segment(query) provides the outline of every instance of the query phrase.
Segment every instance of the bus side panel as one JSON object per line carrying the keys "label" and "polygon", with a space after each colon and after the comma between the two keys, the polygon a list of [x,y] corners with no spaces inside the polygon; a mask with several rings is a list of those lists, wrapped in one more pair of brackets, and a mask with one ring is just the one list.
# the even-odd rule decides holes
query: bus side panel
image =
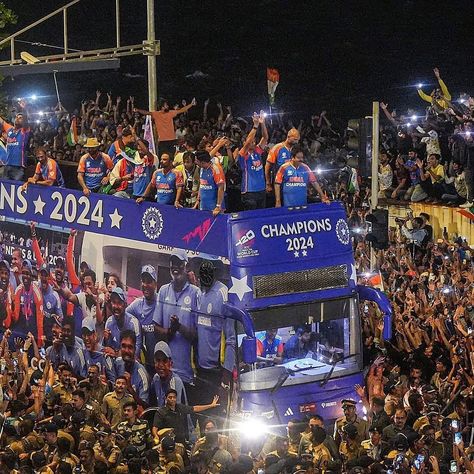
{"label": "bus side panel", "polygon": [[[352,375],[329,380],[322,388],[319,381],[310,383],[282,387],[273,394],[269,391],[245,392],[240,393],[242,410],[245,416],[252,416],[256,415],[269,416],[271,409],[275,410],[274,417],[269,423],[277,422],[284,424],[294,418],[299,418],[314,413],[322,416],[326,422],[334,420],[343,415],[340,401],[345,398],[359,399],[355,392],[354,385],[359,383],[362,387],[364,383],[362,373]],[[360,402],[357,408],[359,415],[363,415],[362,405]]]}

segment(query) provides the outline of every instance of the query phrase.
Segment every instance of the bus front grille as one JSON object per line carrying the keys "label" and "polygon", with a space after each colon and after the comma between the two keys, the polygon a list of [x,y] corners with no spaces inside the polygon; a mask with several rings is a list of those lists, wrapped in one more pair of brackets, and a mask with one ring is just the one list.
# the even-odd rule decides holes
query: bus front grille
{"label": "bus front grille", "polygon": [[348,278],[347,265],[339,265],[316,269],[312,269],[293,272],[275,273],[277,274],[254,276],[253,278],[254,298],[263,298],[279,296],[287,294],[310,292],[312,291],[336,288],[340,288],[348,286]]}

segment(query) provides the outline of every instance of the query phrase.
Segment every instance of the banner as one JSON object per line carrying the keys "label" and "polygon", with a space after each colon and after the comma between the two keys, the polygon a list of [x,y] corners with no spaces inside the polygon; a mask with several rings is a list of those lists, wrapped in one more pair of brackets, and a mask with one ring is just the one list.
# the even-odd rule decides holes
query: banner
{"label": "banner", "polygon": [[277,87],[279,83],[280,78],[279,73],[277,69],[267,68],[267,87],[268,93],[270,100],[270,105],[273,105],[275,101],[275,92]]}
{"label": "banner", "polygon": [[227,239],[216,239],[214,235],[225,235],[227,218],[223,215],[213,217],[211,212],[199,211],[188,209],[175,209],[174,206],[160,205],[146,202],[138,204],[133,200],[98,194],[92,194],[88,197],[79,191],[53,187],[30,185],[25,193],[16,182],[4,180],[0,184],[0,219],[5,218],[23,222],[39,222],[55,227],[59,226],[92,232],[105,235],[176,247],[185,247],[190,250],[223,256],[227,256]]}

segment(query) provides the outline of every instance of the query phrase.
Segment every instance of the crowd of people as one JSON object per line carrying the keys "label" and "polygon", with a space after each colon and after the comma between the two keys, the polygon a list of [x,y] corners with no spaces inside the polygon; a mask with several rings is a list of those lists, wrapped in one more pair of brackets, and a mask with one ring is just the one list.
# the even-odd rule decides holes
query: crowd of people
{"label": "crowd of people", "polygon": [[[472,473],[474,424],[473,366],[474,280],[472,249],[462,237],[446,235],[436,240],[427,214],[401,220],[390,232],[388,248],[376,251],[376,266],[372,268],[365,234],[370,188],[345,161],[339,150],[345,137],[333,129],[325,111],[296,126],[278,114],[267,118],[263,111],[248,118],[234,117],[231,108],[216,104],[217,118],[211,117],[209,100],[204,102],[203,117],[192,119],[196,100],[171,107],[164,101],[157,113],[139,109],[131,96],[126,104],[97,92],[96,100],[84,101],[80,111],[71,115],[61,106],[40,111],[22,102],[15,111],[13,127],[3,120],[5,143],[2,177],[39,185],[64,185],[61,169],[66,161],[77,163],[77,185],[87,195],[94,191],[137,200],[154,199],[159,203],[213,211],[258,209],[269,206],[298,205],[315,200],[340,199],[346,206],[353,235],[355,258],[360,283],[381,285],[393,304],[393,338],[384,342],[382,318],[374,304],[361,304],[366,385],[355,387],[360,400],[340,400],[344,415],[333,423],[316,413],[290,420],[282,430],[269,433],[261,447],[248,451],[236,431],[223,429],[236,379],[235,330],[220,317],[218,331],[209,331],[209,321],[192,324],[193,311],[225,302],[225,286],[214,277],[215,262],[203,261],[196,272],[190,271],[186,254],[175,252],[169,258],[170,283],[158,288],[156,268],[146,264],[140,271],[141,295],[130,302],[120,275],[110,274],[102,284],[86,261],[77,267],[73,256],[75,230],[52,268],[45,260],[44,240],[32,222],[29,237],[2,232],[2,243],[30,247],[35,257],[27,260],[18,250],[0,260],[0,317],[5,331],[0,346],[2,420],[1,431],[0,473],[144,472],[251,473],[339,472],[360,473]],[[388,121],[381,131],[379,197],[385,199],[443,202],[473,206],[471,112],[474,100],[464,95],[455,103],[435,68],[440,87],[427,96],[420,90],[420,98],[429,103],[425,118],[393,114],[382,104]],[[277,333],[269,331],[271,344],[261,348],[277,362],[288,353]],[[151,115],[159,142],[154,151],[144,134],[145,115]],[[33,177],[25,176],[28,141],[37,160]],[[156,303],[175,298],[173,310]],[[335,167],[332,177],[324,171]],[[221,345],[226,344],[221,362]]]}

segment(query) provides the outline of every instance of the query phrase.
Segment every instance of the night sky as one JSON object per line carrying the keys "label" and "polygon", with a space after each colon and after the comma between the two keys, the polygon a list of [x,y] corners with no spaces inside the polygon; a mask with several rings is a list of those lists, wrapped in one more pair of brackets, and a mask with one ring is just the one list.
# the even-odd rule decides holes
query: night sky
{"label": "night sky", "polygon": [[[472,3],[465,1],[437,2],[401,0],[397,1],[279,1],[273,0],[209,1],[201,0],[163,1],[156,1],[157,38],[161,40],[162,55],[158,60],[158,79],[159,95],[173,100],[196,97],[202,102],[207,96],[234,104],[239,114],[245,115],[266,104],[266,66],[279,68],[281,81],[277,91],[277,100],[283,109],[301,116],[327,108],[330,116],[344,118],[370,114],[372,100],[386,100],[391,107],[397,105],[401,108],[411,105],[421,111],[424,104],[417,98],[415,84],[434,82],[432,68],[437,65],[451,92],[470,91],[474,65],[471,51]],[[138,104],[146,107],[146,60],[143,56],[123,60],[119,72],[64,73],[58,76],[63,103],[71,109],[83,97],[94,95],[96,88],[122,95],[136,95]],[[83,0],[69,11],[70,47],[79,49],[107,47],[115,44],[114,0]],[[146,34],[146,0],[122,0],[122,43],[139,44]],[[17,1],[5,0],[5,4],[15,10],[19,18],[15,30],[65,4],[67,0],[27,0]],[[4,90],[13,95],[23,95],[34,90],[45,95],[55,93],[51,74],[37,77],[27,76],[4,82]],[[20,39],[62,45],[62,16],[24,35]],[[25,50],[36,55],[57,51],[17,43],[17,51]],[[205,79],[186,79],[197,69],[210,76]],[[125,77],[130,73],[144,76],[135,78]]]}

